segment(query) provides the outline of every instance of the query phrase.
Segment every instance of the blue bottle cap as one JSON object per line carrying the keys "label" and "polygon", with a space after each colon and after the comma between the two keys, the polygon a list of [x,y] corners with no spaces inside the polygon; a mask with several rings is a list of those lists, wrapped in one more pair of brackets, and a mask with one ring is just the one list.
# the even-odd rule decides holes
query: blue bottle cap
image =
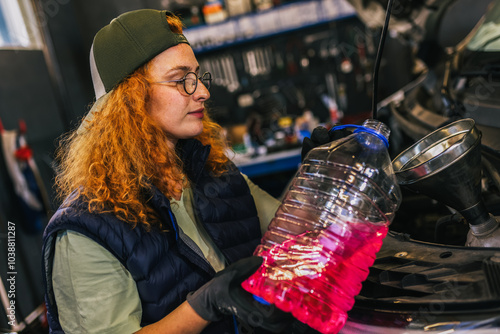
{"label": "blue bottle cap", "polygon": [[344,125],[342,125],[333,127],[330,131],[334,131],[343,129],[348,128],[355,128],[354,132],[352,133],[366,132],[378,137],[380,139],[384,142],[384,144],[387,148],[389,147],[389,143],[387,138],[382,134],[375,130],[370,128],[358,125],[348,124]]}

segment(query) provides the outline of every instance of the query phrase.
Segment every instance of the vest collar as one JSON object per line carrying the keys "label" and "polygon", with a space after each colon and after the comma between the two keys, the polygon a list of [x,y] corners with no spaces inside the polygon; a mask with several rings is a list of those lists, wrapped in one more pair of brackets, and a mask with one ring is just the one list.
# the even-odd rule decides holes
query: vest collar
{"label": "vest collar", "polygon": [[[200,177],[209,155],[210,151],[210,145],[204,145],[199,141],[195,139],[188,139],[184,140],[179,140],[176,149],[180,157],[184,164],[185,171],[189,179],[195,184],[196,184]],[[175,231],[176,241],[179,237],[179,233],[176,220],[171,211],[170,202],[158,188],[154,184],[150,183],[150,197],[149,202],[152,208],[159,214],[162,221],[171,221]]]}
{"label": "vest collar", "polygon": [[185,140],[179,140],[176,148],[179,155],[184,164],[185,171],[190,180],[195,184],[197,183],[201,174],[206,163],[210,152],[211,146],[209,145],[204,145],[199,141],[195,139],[187,139]]}

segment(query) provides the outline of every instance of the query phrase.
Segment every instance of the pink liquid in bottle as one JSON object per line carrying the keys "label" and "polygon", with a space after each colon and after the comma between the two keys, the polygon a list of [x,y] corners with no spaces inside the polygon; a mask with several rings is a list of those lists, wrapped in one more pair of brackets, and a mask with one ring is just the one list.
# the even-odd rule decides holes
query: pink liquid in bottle
{"label": "pink liquid in bottle", "polygon": [[281,310],[292,313],[294,317],[322,333],[338,333],[347,320],[347,313],[352,307],[354,303],[354,298],[361,290],[361,284],[367,277],[369,268],[373,263],[388,229],[386,225],[375,225],[369,222],[348,223],[352,230],[349,238],[342,240],[332,232],[333,228],[303,233],[280,244],[276,244],[268,250],[261,250],[259,255],[265,259],[258,271],[248,278],[242,285],[245,290],[275,305]]}

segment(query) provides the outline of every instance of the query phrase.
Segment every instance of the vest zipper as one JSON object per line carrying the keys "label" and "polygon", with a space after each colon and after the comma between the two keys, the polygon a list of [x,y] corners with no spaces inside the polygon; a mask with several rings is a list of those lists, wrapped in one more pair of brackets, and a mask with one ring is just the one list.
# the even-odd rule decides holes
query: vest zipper
{"label": "vest zipper", "polygon": [[210,270],[212,274],[215,274],[215,270],[209,261],[206,259],[201,250],[194,242],[194,241],[185,234],[184,233],[180,227],[178,227],[179,231],[179,236],[182,242],[204,262],[211,270]]}

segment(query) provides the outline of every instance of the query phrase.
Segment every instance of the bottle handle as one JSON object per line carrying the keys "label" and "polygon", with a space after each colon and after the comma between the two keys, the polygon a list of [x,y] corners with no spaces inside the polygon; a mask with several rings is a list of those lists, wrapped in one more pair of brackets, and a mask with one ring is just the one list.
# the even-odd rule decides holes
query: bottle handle
{"label": "bottle handle", "polygon": [[388,149],[389,145],[388,139],[385,136],[378,132],[374,130],[373,129],[358,125],[350,124],[345,124],[347,125],[342,125],[336,126],[330,129],[330,132],[347,128],[355,128],[354,133],[364,132],[369,133],[377,137],[383,141],[384,144]]}

